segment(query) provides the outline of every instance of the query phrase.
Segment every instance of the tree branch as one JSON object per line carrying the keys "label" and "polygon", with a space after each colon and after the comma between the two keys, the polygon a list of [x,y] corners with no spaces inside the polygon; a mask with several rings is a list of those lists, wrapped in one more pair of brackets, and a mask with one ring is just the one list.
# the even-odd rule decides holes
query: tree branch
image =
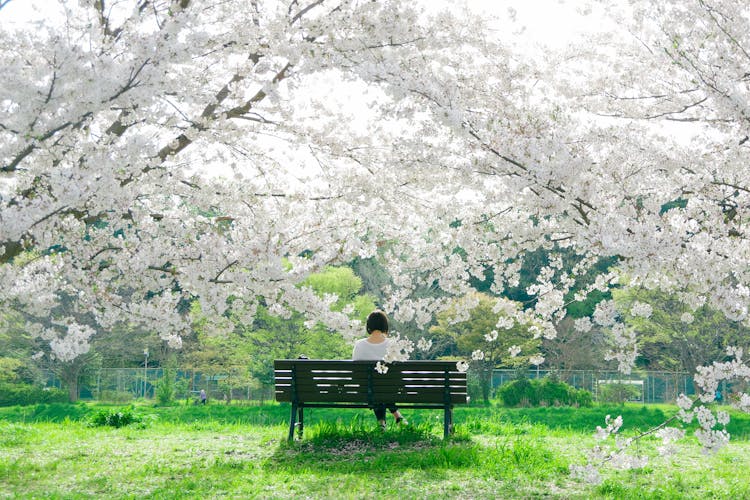
{"label": "tree branch", "polygon": [[[291,18],[290,24],[293,24],[303,17],[305,14],[314,8],[322,4],[326,0],[316,0],[301,10]],[[291,15],[291,9],[292,5],[296,5],[297,4],[296,0],[291,3],[289,8],[289,12]]]}
{"label": "tree branch", "polygon": [[19,164],[32,152],[36,149],[36,144],[46,140],[68,127],[77,128],[87,119],[91,117],[94,114],[90,111],[82,115],[80,119],[75,122],[68,121],[52,129],[37,137],[30,143],[8,164],[0,168],[0,172],[8,173],[16,171]]}
{"label": "tree branch", "polygon": [[230,280],[219,280],[220,277],[226,270],[235,265],[240,261],[234,260],[226,265],[226,266],[219,271],[215,277],[209,280],[209,282],[219,284],[226,284],[233,282]]}
{"label": "tree branch", "polygon": [[[723,33],[724,33],[734,46],[738,48],[742,52],[746,59],[750,60],[750,55],[747,51],[737,40],[733,35],[729,33],[727,29],[723,26],[717,18],[715,14],[716,10],[712,7],[706,4],[704,0],[699,0],[700,5],[704,8],[715,24],[719,29]],[[725,17],[722,13],[721,16]]]}

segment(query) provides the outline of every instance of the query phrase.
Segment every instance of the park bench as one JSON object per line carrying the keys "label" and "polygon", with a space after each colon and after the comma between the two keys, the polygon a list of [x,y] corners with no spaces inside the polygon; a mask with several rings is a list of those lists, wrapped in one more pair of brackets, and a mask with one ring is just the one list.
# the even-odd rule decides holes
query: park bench
{"label": "park bench", "polygon": [[275,391],[277,402],[291,402],[291,413],[288,439],[292,441],[295,427],[302,438],[305,408],[319,407],[334,408],[372,408],[379,404],[396,403],[401,409],[444,409],[444,438],[452,432],[454,405],[468,403],[466,373],[457,371],[456,361],[413,360],[388,364],[388,371],[384,375],[375,370],[376,361],[288,359],[274,361]]}

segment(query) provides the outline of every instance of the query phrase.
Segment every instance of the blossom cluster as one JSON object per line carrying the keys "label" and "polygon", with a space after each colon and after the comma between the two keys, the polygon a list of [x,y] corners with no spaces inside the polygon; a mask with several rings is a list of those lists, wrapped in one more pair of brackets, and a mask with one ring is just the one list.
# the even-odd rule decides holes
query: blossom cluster
{"label": "blossom cluster", "polygon": [[[725,429],[731,418],[727,412],[719,409],[713,410],[707,405],[715,400],[719,382],[737,380],[750,381],[750,367],[742,360],[743,352],[741,348],[729,347],[726,354],[734,359],[726,362],[716,362],[709,366],[699,367],[695,380],[700,393],[694,400],[684,394],[678,395],[675,402],[679,409],[675,418],[687,424],[697,421],[699,427],[694,433],[705,454],[715,453],[729,442],[731,434]],[[657,448],[659,455],[666,456],[674,454],[677,450],[675,443],[685,437],[685,430],[667,426],[662,424],[651,431],[647,431],[634,438],[622,439],[616,437],[614,447],[606,449],[599,445],[590,450],[587,464],[571,466],[571,475],[593,483],[601,482],[599,468],[606,462],[617,468],[643,467],[647,462],[646,456],[636,457],[625,453],[626,449],[639,439],[653,433],[663,441]],[[608,414],[605,420],[606,427],[597,426],[595,436],[598,441],[604,441],[618,432],[622,425],[622,417],[611,419]],[[732,405],[745,412],[750,412],[750,395],[742,392],[729,397]]]}
{"label": "blossom cluster", "polygon": [[[618,433],[623,424],[621,415],[613,419],[608,414],[605,418],[605,427],[597,426],[594,436],[596,440],[603,444],[598,444],[588,451],[587,463],[583,465],[573,464],[569,468],[572,476],[593,484],[599,484],[601,480],[600,467],[607,462],[614,468],[623,470],[641,468],[648,464],[648,458],[644,455],[636,455],[627,453],[628,449],[635,440],[631,438],[622,438]],[[603,443],[614,435],[614,443],[609,447]]]}

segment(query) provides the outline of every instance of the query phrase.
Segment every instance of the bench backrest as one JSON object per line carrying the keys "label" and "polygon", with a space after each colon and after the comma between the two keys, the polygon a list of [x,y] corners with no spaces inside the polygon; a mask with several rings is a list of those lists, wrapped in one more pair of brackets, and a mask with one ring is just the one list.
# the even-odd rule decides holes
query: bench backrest
{"label": "bench backrest", "polygon": [[410,403],[462,404],[467,402],[466,373],[457,371],[456,362],[423,360],[388,363],[388,372],[382,375],[375,370],[375,361],[327,360],[296,360],[278,360],[274,361],[276,400],[282,402],[306,402]]}

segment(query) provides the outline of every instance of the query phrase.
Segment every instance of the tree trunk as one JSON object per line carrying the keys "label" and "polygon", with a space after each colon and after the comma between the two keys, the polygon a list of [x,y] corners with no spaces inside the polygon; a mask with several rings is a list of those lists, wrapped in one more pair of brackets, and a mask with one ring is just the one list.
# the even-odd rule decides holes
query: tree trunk
{"label": "tree trunk", "polygon": [[78,378],[78,374],[76,373],[67,378],[64,382],[68,390],[68,395],[70,403],[77,402],[79,393]]}
{"label": "tree trunk", "polygon": [[485,404],[489,404],[489,399],[491,387],[492,375],[492,368],[494,364],[489,367],[483,366],[480,371],[480,381],[483,399]]}
{"label": "tree trunk", "polygon": [[54,370],[60,379],[62,383],[67,389],[70,402],[75,402],[78,400],[79,392],[79,376],[83,367],[85,362],[82,356],[70,363],[66,363]]}

